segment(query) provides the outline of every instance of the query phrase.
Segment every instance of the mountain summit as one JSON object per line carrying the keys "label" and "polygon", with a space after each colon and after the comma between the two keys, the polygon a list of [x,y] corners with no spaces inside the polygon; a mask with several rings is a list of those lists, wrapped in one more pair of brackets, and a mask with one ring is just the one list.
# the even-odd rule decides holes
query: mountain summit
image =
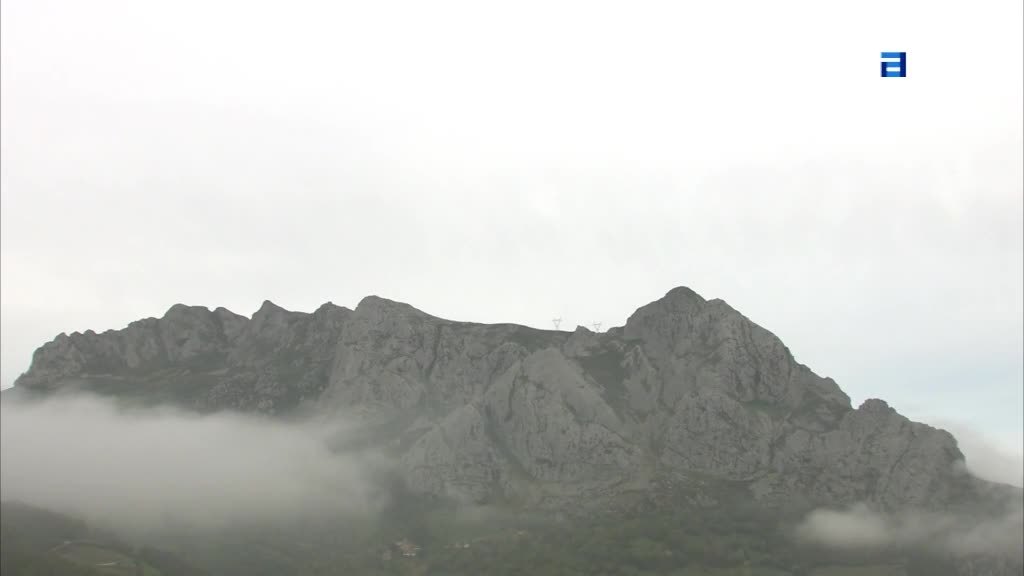
{"label": "mountain summit", "polygon": [[779,339],[720,300],[707,300],[683,286],[632,313],[625,325],[603,332],[542,330],[511,324],[489,325],[442,320],[399,302],[370,295],[353,310],[327,303],[312,313],[290,312],[267,301],[250,319],[226,310],[174,305],[162,317],[136,321],[120,331],[62,334],[36,351],[30,369],[17,380],[16,389],[28,392],[87,390],[135,401],[179,403],[201,411],[238,410],[280,415],[299,410],[356,413],[377,424],[396,457],[408,486],[416,492],[479,501],[501,498],[537,505],[650,492],[672,486],[717,482],[739,487],[757,500],[839,504],[868,502],[881,508],[904,506],[940,508],[963,496],[976,483],[962,472],[963,457],[950,433],[907,420],[881,400],[868,400],[856,409],[834,380],[820,377],[798,362]]}

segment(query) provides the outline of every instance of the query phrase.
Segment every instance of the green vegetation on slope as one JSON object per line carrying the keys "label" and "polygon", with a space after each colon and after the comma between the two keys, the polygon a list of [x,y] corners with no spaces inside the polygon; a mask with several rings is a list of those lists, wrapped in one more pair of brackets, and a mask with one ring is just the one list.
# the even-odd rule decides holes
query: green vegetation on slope
{"label": "green vegetation on slope", "polygon": [[203,574],[179,559],[184,558],[218,576],[345,576],[352,575],[383,576],[549,576],[953,576],[951,563],[922,551],[894,549],[885,552],[839,553],[797,545],[788,535],[797,513],[771,512],[724,498],[715,506],[686,508],[654,505],[628,512],[608,513],[600,517],[574,518],[532,515],[508,508],[459,506],[399,495],[388,510],[372,517],[310,520],[259,527],[237,527],[225,530],[169,534],[161,546],[168,550],[127,548],[88,529],[84,524],[50,513],[4,504],[1,572],[5,576],[189,576]]}
{"label": "green vegetation on slope", "polygon": [[4,502],[0,508],[0,576],[205,576],[204,572],[198,570],[177,559],[174,555],[147,548],[137,550],[102,532],[96,531],[82,522],[63,515],[16,503]]}

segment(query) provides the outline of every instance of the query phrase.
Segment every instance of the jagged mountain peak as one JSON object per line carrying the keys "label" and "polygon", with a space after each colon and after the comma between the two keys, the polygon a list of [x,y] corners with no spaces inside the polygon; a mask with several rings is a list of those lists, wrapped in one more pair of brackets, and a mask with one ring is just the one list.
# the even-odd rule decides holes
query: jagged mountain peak
{"label": "jagged mountain peak", "polygon": [[314,312],[314,314],[324,314],[336,312],[341,311],[352,311],[347,308],[342,306],[339,306],[330,301],[323,304],[317,308]]}
{"label": "jagged mountain peak", "polygon": [[188,316],[208,316],[212,313],[206,306],[188,305],[181,303],[176,303],[169,308],[162,317],[161,319],[165,319]]}
{"label": "jagged mountain peak", "polygon": [[434,317],[406,303],[389,299],[374,295],[370,295],[363,298],[358,304],[354,311],[358,314],[401,315],[405,315],[427,317]]}
{"label": "jagged mountain peak", "polygon": [[895,411],[886,401],[876,398],[869,398],[864,400],[858,408],[860,411],[879,413],[894,413]]}
{"label": "jagged mountain peak", "polygon": [[264,300],[259,309],[254,313],[253,317],[254,319],[258,316],[269,316],[283,314],[293,314],[293,312],[281,307],[269,300]]}
{"label": "jagged mountain peak", "polygon": [[910,422],[879,400],[867,400],[855,411],[839,386],[798,363],[781,340],[720,300],[706,300],[688,287],[677,287],[631,314],[624,327],[597,334],[580,325],[573,333],[538,330],[510,324],[488,325],[443,320],[400,302],[368,295],[353,310],[327,303],[312,313],[290,312],[266,300],[250,320],[222,308],[175,306],[160,320],[151,319],[103,334],[61,336],[37,350],[30,369],[15,384],[21,389],[47,391],[71,384],[115,394],[147,394],[205,411],[225,409],[280,413],[311,404],[327,414],[340,409],[368,414],[393,431],[409,486],[421,492],[487,499],[497,494],[538,502],[546,499],[544,486],[558,485],[563,496],[615,496],[626,486],[648,490],[656,477],[682,483],[695,475],[748,485],[751,494],[763,500],[794,498],[838,502],[871,501],[883,506],[942,504],[962,493],[962,479],[951,472],[963,457],[950,434]]}
{"label": "jagged mountain peak", "polygon": [[686,286],[677,286],[667,292],[661,300],[682,304],[699,303],[704,303],[705,299],[692,289]]}

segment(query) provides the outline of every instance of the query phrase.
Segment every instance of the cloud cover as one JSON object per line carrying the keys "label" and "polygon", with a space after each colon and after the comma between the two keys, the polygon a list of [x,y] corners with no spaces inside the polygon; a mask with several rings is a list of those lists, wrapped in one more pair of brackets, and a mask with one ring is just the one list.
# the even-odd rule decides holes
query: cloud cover
{"label": "cloud cover", "polygon": [[[886,0],[840,3],[799,0],[730,3],[529,1],[506,5],[462,1],[292,2],[286,10],[273,3],[181,0],[172,10],[132,1],[3,0],[0,21],[0,382],[6,387],[28,366],[33,349],[62,332],[119,328],[181,302],[250,313],[266,298],[290,309],[312,310],[327,300],[351,306],[370,293],[401,300],[443,317],[547,327],[554,316],[573,324],[619,325],[637,307],[679,284],[724,300],[782,337],[800,361],[839,382],[855,401],[880,396],[909,416],[967,420],[1017,453],[1024,451],[1024,243],[1022,3],[1018,0],[948,1]],[[879,79],[879,51],[908,50],[908,79]]]}
{"label": "cloud cover", "polygon": [[347,434],[345,422],[316,420],[292,423],[228,413],[202,416],[168,408],[122,408],[107,400],[89,396],[62,396],[40,402],[13,402],[5,398],[0,405],[0,498],[79,515],[124,533],[178,527],[216,528],[239,522],[251,523],[337,515],[373,513],[385,500],[379,475],[387,472],[390,463],[380,455],[369,451],[336,452],[329,448],[329,442]]}
{"label": "cloud cover", "polygon": [[973,427],[960,422],[940,421],[932,421],[934,425],[945,429],[952,433],[957,440],[958,446],[965,456],[967,469],[975,476],[993,482],[1008,484],[1019,487],[1024,487],[1024,457],[1020,454],[979,432]]}
{"label": "cloud cover", "polygon": [[861,503],[845,510],[821,509],[813,511],[796,527],[795,535],[800,541],[832,548],[848,550],[875,550],[913,546],[927,547],[959,556],[996,556],[1010,558],[1020,564],[1024,539],[1024,502],[1019,497],[1006,499],[1003,510],[996,513],[976,511],[953,513],[915,512],[911,511],[889,514],[878,512]]}

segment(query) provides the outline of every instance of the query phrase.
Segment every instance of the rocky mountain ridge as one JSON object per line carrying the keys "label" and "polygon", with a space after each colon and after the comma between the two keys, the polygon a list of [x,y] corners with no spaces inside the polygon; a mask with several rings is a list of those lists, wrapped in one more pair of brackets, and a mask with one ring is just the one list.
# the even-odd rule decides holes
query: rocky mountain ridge
{"label": "rocky mountain ridge", "polygon": [[904,506],[942,508],[972,490],[973,480],[962,473],[962,455],[950,433],[907,420],[881,400],[868,400],[856,409],[834,381],[818,376],[797,361],[779,339],[720,300],[707,300],[683,286],[638,309],[623,325],[598,334],[581,327],[572,332],[456,322],[433,317],[410,306],[371,295],[352,310],[327,303],[311,314],[287,311],[267,301],[250,319],[225,310],[175,305],[161,318],[135,321],[123,330],[62,334],[36,351],[30,369],[16,381],[16,389],[34,393],[73,389],[183,404],[205,412],[228,409],[280,414],[304,410],[358,412],[377,425],[394,449],[409,487],[418,492],[478,501],[507,498],[539,506],[562,497],[585,498],[647,491],[659,485],[716,481],[735,484],[761,501],[796,499],[834,504],[868,501],[883,509]]}

